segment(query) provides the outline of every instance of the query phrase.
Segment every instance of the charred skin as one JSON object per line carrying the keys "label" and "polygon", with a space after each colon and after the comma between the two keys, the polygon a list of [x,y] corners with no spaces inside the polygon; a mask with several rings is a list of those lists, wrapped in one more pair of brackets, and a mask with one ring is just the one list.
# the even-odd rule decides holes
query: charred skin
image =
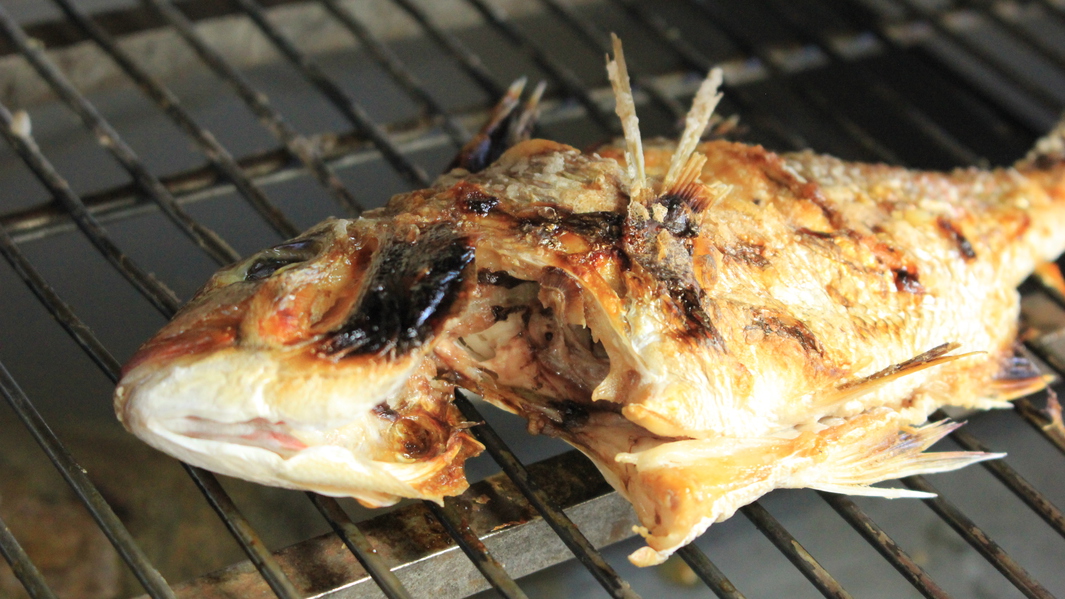
{"label": "charred skin", "polygon": [[481,450],[450,401],[457,385],[527,419],[532,432],[559,436],[584,452],[637,510],[648,545],[629,558],[638,565],[653,565],[735,510],[774,488],[799,487],[886,497],[920,496],[915,492],[870,486],[881,480],[958,468],[995,455],[924,452],[954,425],[923,423],[939,407],[994,408],[1043,386],[1044,379],[1013,356],[1021,279],[1065,250],[1065,156],[1065,128],[1059,128],[1013,168],[932,173],[846,162],[807,152],[786,155],[731,142],[653,144],[639,150],[643,166],[630,165],[639,136],[589,154],[545,139],[520,142],[479,173],[456,168],[427,189],[400,195],[356,221],[328,220],[300,237],[219,272],[182,311],[132,358],[115,393],[116,410],[125,426],[151,444],[192,464],[267,484],[352,496],[369,505],[385,505],[406,496],[438,500],[466,489],[462,463]]}

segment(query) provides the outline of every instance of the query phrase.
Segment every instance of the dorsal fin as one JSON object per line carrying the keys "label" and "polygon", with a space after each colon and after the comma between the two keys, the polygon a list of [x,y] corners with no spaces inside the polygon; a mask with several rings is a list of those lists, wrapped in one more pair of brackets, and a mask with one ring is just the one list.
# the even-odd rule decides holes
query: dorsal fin
{"label": "dorsal fin", "polygon": [[630,197],[638,198],[646,187],[646,180],[642,140],[627,68],[620,39],[613,32],[611,36],[614,54],[614,60],[607,56],[607,73],[612,86],[616,102],[615,110],[621,122],[626,144],[625,154],[630,182]]}
{"label": "dorsal fin", "polygon": [[721,68],[713,68],[702,83],[693,100],[692,106],[685,120],[685,127],[672,158],[661,188],[663,194],[670,193],[680,195],[674,188],[679,184],[685,185],[689,183],[683,181],[683,176],[687,171],[690,161],[716,107],[722,97],[718,90],[722,82],[723,75]]}

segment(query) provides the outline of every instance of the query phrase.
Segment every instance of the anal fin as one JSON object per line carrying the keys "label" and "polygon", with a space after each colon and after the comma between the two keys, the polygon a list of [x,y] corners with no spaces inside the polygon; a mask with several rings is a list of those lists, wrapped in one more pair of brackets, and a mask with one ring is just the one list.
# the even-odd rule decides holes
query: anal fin
{"label": "anal fin", "polygon": [[924,453],[928,448],[963,424],[945,420],[918,427],[905,426],[898,429],[893,419],[873,412],[858,417],[835,430],[819,435],[818,451],[823,453],[824,459],[815,465],[796,472],[788,482],[787,486],[811,488],[834,493],[892,498],[928,498],[930,494],[905,489],[870,486],[877,482],[915,475],[951,471],[982,461],[1004,457],[1003,453],[969,452],[961,451]]}

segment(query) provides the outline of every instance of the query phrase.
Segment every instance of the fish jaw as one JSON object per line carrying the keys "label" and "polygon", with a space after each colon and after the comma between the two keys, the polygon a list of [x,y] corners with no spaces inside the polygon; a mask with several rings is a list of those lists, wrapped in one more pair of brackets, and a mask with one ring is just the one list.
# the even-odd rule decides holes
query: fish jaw
{"label": "fish jaw", "polygon": [[464,430],[462,419],[449,403],[451,387],[425,376],[436,368],[416,355],[404,360],[381,361],[376,367],[366,364],[321,365],[316,368],[305,359],[284,363],[268,352],[244,352],[230,348],[192,359],[186,358],[161,367],[147,363],[128,372],[115,392],[116,411],[125,427],[152,446],[190,464],[223,474],[273,486],[310,490],[329,495],[354,497],[369,506],[389,505],[403,497],[422,497],[439,501],[445,495],[458,494],[467,487],[462,472],[463,461],[482,449]]}

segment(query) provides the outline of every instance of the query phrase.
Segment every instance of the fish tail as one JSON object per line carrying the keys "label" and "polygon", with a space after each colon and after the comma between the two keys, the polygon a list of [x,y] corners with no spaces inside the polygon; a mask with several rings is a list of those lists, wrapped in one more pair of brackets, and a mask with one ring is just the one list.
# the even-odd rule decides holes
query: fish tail
{"label": "fish tail", "polygon": [[930,494],[905,489],[872,487],[873,483],[915,475],[951,471],[982,461],[1004,457],[1003,453],[971,452],[956,451],[924,453],[928,448],[963,424],[945,420],[918,427],[905,426],[900,428],[893,425],[894,418],[870,420],[869,426],[848,426],[819,443],[818,449],[823,457],[817,464],[795,473],[787,486],[811,488],[835,493],[893,498],[928,498]]}

